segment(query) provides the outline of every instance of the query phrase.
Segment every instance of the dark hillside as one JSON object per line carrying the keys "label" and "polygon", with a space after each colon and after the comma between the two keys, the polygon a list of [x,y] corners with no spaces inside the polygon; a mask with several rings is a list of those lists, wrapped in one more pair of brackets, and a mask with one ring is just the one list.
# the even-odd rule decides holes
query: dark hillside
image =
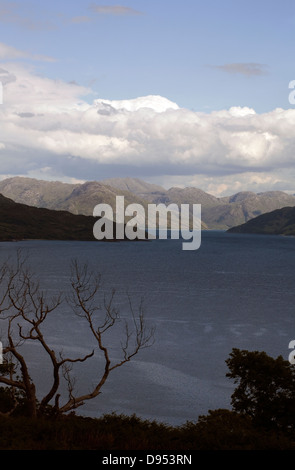
{"label": "dark hillside", "polygon": [[284,207],[286,208],[278,209],[273,211],[256,217],[243,224],[232,228],[227,231],[230,233],[250,233],[263,234],[284,235],[295,236],[295,207]]}
{"label": "dark hillside", "polygon": [[93,216],[75,215],[66,211],[56,211],[42,208],[32,207],[24,204],[16,203],[0,194],[0,241],[5,241],[29,239],[60,240],[71,240],[94,241],[93,230],[93,226],[96,220]]}

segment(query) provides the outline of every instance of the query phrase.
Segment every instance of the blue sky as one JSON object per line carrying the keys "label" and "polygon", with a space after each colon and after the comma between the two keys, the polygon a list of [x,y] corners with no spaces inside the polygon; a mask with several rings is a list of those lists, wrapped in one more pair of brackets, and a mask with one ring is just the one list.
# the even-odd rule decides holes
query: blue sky
{"label": "blue sky", "polygon": [[[295,5],[293,1],[271,1],[211,0],[207,1],[185,0],[141,0],[124,2],[125,9],[116,8],[116,4],[106,1],[101,4],[110,7],[103,13],[88,1],[54,0],[50,2],[36,1],[4,2],[11,7],[11,15],[7,14],[1,25],[1,37],[11,46],[37,54],[50,56],[56,61],[36,65],[40,72],[52,78],[74,81],[86,86],[91,86],[99,98],[114,99],[124,99],[153,94],[164,96],[186,108],[207,111],[235,106],[251,106],[258,112],[267,111],[277,107],[288,107],[288,82],[295,77],[293,57],[294,53]],[[257,74],[251,72],[251,66],[235,71],[228,64],[257,64]]]}
{"label": "blue sky", "polygon": [[[17,161],[21,174],[50,179],[75,180],[101,179],[113,176],[135,176],[165,185],[195,185],[215,194],[226,194],[245,189],[258,190],[279,189],[294,192],[294,143],[292,134],[295,106],[289,103],[289,82],[295,79],[294,55],[295,1],[186,0],[86,1],[11,1],[0,1],[0,67],[4,89],[4,102],[0,108],[3,125],[0,131],[0,158],[4,159],[2,178],[15,175]],[[144,97],[158,97],[158,101],[151,99],[150,106],[138,109],[138,99]],[[123,108],[130,99],[134,106],[127,116]],[[53,132],[52,123],[58,121],[60,127]],[[19,94],[25,83],[27,88],[25,96]],[[165,109],[158,110],[160,96]],[[71,146],[75,136],[78,141],[74,150]],[[171,111],[167,101],[179,108]],[[34,118],[42,113],[43,122]],[[15,122],[16,114],[24,119]],[[43,107],[39,96],[43,92]],[[83,130],[77,127],[83,121]]]}

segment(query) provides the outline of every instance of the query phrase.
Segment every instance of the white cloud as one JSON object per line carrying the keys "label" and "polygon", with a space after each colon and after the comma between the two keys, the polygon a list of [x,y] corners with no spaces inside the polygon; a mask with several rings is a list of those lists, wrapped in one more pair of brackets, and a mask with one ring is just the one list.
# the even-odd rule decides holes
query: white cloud
{"label": "white cloud", "polygon": [[[5,168],[1,169],[6,174],[25,170],[39,172],[44,168],[63,173],[64,178],[99,179],[102,167],[112,169],[130,174],[157,176],[172,182],[173,175],[186,184],[197,183],[199,187],[222,195],[234,187],[240,190],[248,186],[256,189],[270,187],[292,190],[294,177],[295,141],[295,109],[276,109],[268,113],[258,114],[252,109],[236,107],[208,114],[181,108],[166,98],[159,96],[140,97],[132,100],[98,100],[88,103],[85,98],[91,91],[76,84],[71,84],[42,77],[19,64],[0,64],[0,77],[11,77],[4,86],[4,105],[0,105],[0,156],[5,159]],[[22,165],[22,170],[18,169],[18,165]]]}
{"label": "white cloud", "polygon": [[250,172],[246,172],[234,174],[226,174],[210,176],[206,175],[164,175],[148,178],[149,183],[159,184],[167,189],[174,187],[197,187],[217,197],[221,197],[231,195],[241,191],[251,191],[257,193],[272,190],[277,190],[284,191],[288,193],[295,194],[295,187],[294,183],[295,173],[295,168],[290,168],[283,170],[277,169],[274,171]]}
{"label": "white cloud", "polygon": [[55,59],[47,56],[34,54],[21,50],[5,44],[4,43],[0,43],[0,60],[6,60],[25,59],[29,59],[37,61],[55,62]]}
{"label": "white cloud", "polygon": [[[49,79],[45,77],[35,74],[33,69],[19,64],[5,63],[0,69],[0,80],[4,79],[4,88],[3,92],[5,107],[0,108],[0,110],[10,113],[28,113],[32,115],[48,112],[51,117],[80,106],[87,106],[87,104],[80,98],[88,94],[92,91],[74,83],[68,83],[58,80]],[[5,86],[6,77],[11,77]]]}
{"label": "white cloud", "polygon": [[[256,192],[268,191],[271,189],[288,191],[292,189],[292,185],[285,176],[288,176],[279,170],[275,174],[270,172],[254,173],[256,172],[246,172],[233,175],[225,175],[214,177],[205,177],[195,176],[188,181],[183,181],[184,185],[200,187],[202,189],[218,197],[229,195],[246,190]],[[294,192],[295,187],[293,185],[293,190]]]}
{"label": "white cloud", "polygon": [[101,99],[95,100],[94,103],[98,108],[99,112],[104,112],[112,108],[113,110],[134,112],[139,110],[143,108],[150,109],[157,112],[164,112],[170,109],[174,109],[175,110],[179,109],[178,105],[163,97],[159,96],[152,96],[140,97],[135,99],[125,100],[113,100],[113,101]]}

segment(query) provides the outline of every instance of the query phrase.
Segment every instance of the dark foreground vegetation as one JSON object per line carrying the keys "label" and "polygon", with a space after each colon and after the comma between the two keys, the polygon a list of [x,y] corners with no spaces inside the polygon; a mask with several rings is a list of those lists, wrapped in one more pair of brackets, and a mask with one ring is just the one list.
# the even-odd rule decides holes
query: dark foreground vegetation
{"label": "dark foreground vegetation", "polygon": [[138,417],[112,414],[97,419],[78,416],[73,413],[66,415],[55,414],[53,408],[48,408],[47,413],[34,417],[28,417],[25,400],[21,399],[11,415],[5,415],[5,411],[10,408],[9,390],[4,388],[0,389],[0,450],[101,450],[105,451],[146,450],[168,451],[261,450],[295,450],[295,367],[280,356],[275,359],[263,352],[234,349],[226,362],[229,369],[227,376],[235,382],[237,386],[232,396],[232,410],[221,409],[210,411],[207,415],[201,416],[194,422],[187,422],[181,426],[175,427],[152,421],[143,420]]}
{"label": "dark foreground vegetation", "polygon": [[184,451],[211,450],[295,450],[295,444],[291,438],[282,433],[255,427],[249,418],[227,410],[216,410],[199,419],[197,423],[188,423],[180,427],[171,427],[155,422],[145,421],[135,416],[107,415],[99,419],[70,416],[57,419],[50,418],[0,417],[0,450],[101,450],[105,451],[144,450]]}

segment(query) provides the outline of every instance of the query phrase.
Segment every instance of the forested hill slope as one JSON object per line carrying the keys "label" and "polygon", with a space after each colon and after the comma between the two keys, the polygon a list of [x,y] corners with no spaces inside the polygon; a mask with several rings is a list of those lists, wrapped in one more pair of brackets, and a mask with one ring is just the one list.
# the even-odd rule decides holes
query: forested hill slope
{"label": "forested hill slope", "polygon": [[80,240],[88,241],[95,240],[93,234],[93,226],[96,220],[93,216],[75,215],[66,211],[58,211],[41,208],[33,207],[23,204],[17,203],[7,198],[0,194],[0,241],[20,240],[27,239],[60,240]]}
{"label": "forested hill slope", "polygon": [[245,223],[235,227],[230,228],[228,231],[230,233],[246,233],[269,234],[282,235],[295,236],[295,207],[286,207],[284,208],[275,210],[252,219]]}

